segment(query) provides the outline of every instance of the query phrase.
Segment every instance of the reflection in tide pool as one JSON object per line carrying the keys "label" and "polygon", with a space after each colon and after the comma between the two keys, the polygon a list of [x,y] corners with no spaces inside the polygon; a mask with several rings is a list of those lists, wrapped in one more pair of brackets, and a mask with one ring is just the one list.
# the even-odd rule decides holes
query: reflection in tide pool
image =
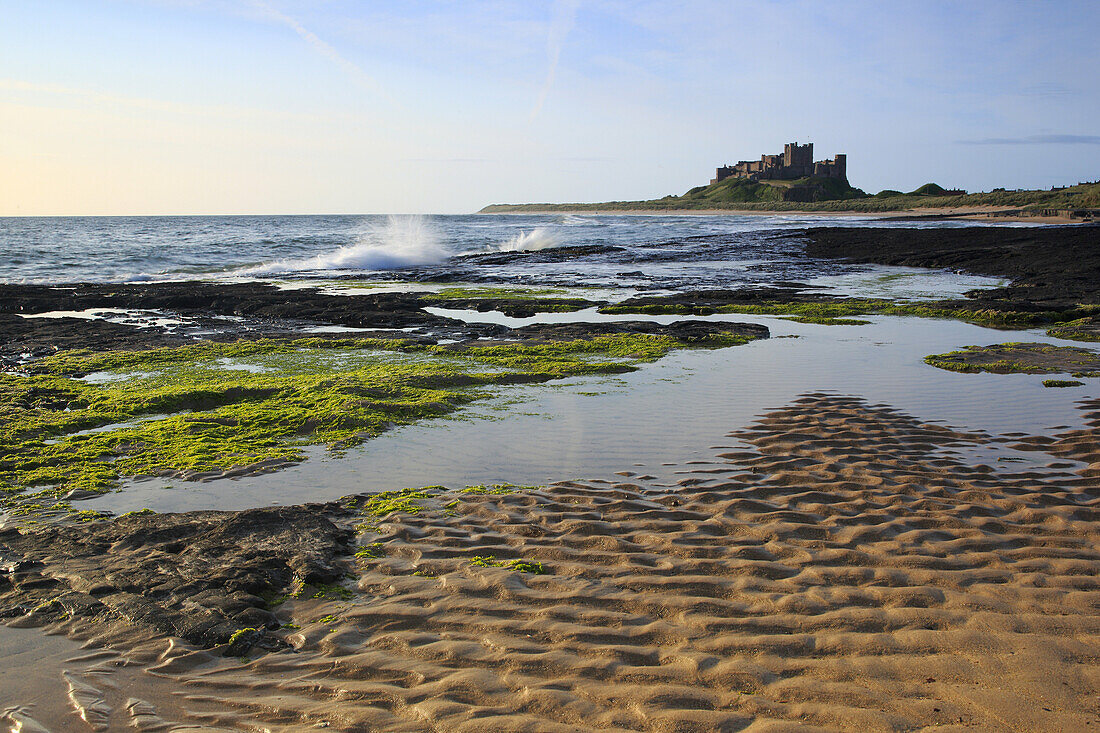
{"label": "reflection in tide pool", "polygon": [[767,324],[773,338],[723,350],[681,350],[630,374],[506,388],[495,401],[461,411],[455,416],[393,430],[335,459],[318,448],[305,463],[279,473],[199,484],[157,480],[130,483],[120,492],[81,503],[81,508],[127,511],[147,506],[162,512],[214,507],[226,509],[327,500],[351,493],[433,484],[456,485],[503,482],[534,484],[573,478],[621,480],[615,473],[626,469],[653,477],[653,483],[673,483],[685,461],[713,459],[713,446],[732,445],[727,433],[750,424],[757,414],[783,406],[806,392],[823,391],[860,396],[872,403],[884,403],[921,419],[972,431],[1043,433],[1082,425],[1078,400],[1100,397],[1098,380],[1076,389],[1044,389],[1041,375],[957,374],[925,365],[922,357],[970,345],[1022,340],[1058,343],[1038,331],[1004,332],[952,321],[876,316],[865,326],[823,326],[799,324],[774,317],[719,317]]}

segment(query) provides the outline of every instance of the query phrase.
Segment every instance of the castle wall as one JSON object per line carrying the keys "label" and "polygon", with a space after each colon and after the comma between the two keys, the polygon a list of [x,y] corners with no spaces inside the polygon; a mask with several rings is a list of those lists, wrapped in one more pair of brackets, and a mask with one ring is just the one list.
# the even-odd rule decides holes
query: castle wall
{"label": "castle wall", "polygon": [[747,178],[751,180],[771,179],[790,180],[811,176],[846,179],[846,156],[840,153],[830,160],[813,162],[813,142],[802,145],[794,142],[785,144],[783,153],[774,155],[763,154],[759,161],[741,161],[732,166],[727,165],[717,168],[715,178],[710,182],[713,184],[730,177]]}

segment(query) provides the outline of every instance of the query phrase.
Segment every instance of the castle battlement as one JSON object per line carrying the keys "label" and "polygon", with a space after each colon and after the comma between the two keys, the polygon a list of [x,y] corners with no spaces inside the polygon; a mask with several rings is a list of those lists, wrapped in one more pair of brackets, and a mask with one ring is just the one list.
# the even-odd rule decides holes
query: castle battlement
{"label": "castle battlement", "polygon": [[807,177],[838,178],[846,181],[846,154],[837,154],[832,159],[813,162],[813,142],[803,145],[793,142],[785,145],[783,154],[762,155],[759,161],[741,161],[734,165],[726,165],[716,169],[716,175],[711,184],[733,177],[754,180],[790,180]]}

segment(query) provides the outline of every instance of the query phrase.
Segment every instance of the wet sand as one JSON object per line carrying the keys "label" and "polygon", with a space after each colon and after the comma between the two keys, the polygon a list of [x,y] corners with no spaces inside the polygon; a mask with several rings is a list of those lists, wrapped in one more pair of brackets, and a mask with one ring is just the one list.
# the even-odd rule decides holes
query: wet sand
{"label": "wet sand", "polygon": [[[358,536],[359,544],[381,542],[381,558],[352,560],[348,592],[339,598],[291,599],[274,609],[278,621],[301,626],[268,632],[293,648],[269,653],[255,647],[244,661],[149,634],[122,619],[90,623],[81,618],[51,622],[115,646],[96,663],[111,674],[44,660],[77,693],[25,707],[21,715],[54,719],[75,700],[110,727],[129,725],[137,699],[149,731],[196,723],[245,729],[294,730],[320,726],[341,730],[911,730],[1087,730],[1099,725],[1100,635],[1100,516],[1100,400],[1081,404],[1087,427],[1048,437],[953,430],[856,397],[813,393],[772,411],[712,450],[712,458],[683,465],[680,485],[665,491],[646,490],[643,478],[624,470],[621,482],[568,482],[502,495],[464,495],[454,504],[428,501],[418,514],[394,512]],[[477,556],[542,563],[543,575],[475,565]],[[74,585],[93,571],[44,557],[46,572]],[[1000,445],[1035,454],[1042,463],[974,459]],[[344,527],[364,520],[342,505],[315,505],[313,511]],[[172,573],[171,550],[164,550],[162,572]],[[136,552],[121,538],[111,552]]]}

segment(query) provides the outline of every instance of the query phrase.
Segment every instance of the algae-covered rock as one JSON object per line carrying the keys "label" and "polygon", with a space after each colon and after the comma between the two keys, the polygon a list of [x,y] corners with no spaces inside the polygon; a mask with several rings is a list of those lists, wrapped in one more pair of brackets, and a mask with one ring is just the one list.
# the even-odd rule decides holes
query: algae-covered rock
{"label": "algae-covered rock", "polygon": [[1001,374],[1018,373],[1044,374],[1065,373],[1087,377],[1100,376],[1100,354],[1083,348],[1057,346],[1040,343],[1004,343],[984,346],[968,346],[961,350],[947,353],[927,356],[924,362],[942,369],[967,373],[988,372]]}

